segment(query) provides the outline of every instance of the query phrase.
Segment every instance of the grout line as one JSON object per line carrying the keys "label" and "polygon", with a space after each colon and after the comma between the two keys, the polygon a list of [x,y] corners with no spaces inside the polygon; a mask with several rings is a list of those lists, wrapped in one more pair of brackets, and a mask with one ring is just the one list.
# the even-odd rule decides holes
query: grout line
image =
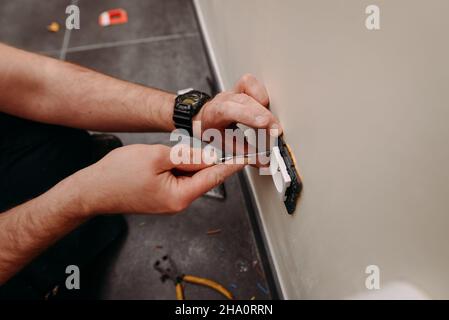
{"label": "grout line", "polygon": [[[67,27],[65,30],[62,47],[60,51],[59,59],[61,60],[65,60],[66,58],[67,49],[69,45],[71,33],[71,29],[67,29]],[[78,2],[78,0],[72,0],[71,3],[71,5],[76,5]]]}
{"label": "grout line", "polygon": [[[66,53],[79,52],[95,50],[107,48],[119,47],[123,46],[139,44],[165,41],[174,40],[185,38],[196,37],[200,35],[197,33],[173,34],[169,35],[155,36],[130,40],[126,40],[120,41],[86,45],[72,47],[68,47],[68,43],[70,39],[70,32],[67,40],[67,46],[62,48],[60,54],[60,59],[65,59]],[[50,50],[39,52],[42,54],[50,54],[55,53],[56,50]],[[66,30],[64,37],[64,44],[66,41],[66,35],[71,30]]]}
{"label": "grout line", "polygon": [[60,51],[59,59],[61,60],[65,60],[66,59],[66,55],[68,46],[70,39],[71,31],[70,29],[66,29],[64,35],[62,47]]}

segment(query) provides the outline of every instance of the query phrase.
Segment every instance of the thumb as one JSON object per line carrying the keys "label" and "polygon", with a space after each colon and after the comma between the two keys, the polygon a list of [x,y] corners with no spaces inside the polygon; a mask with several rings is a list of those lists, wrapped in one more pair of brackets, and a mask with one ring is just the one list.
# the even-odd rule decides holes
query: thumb
{"label": "thumb", "polygon": [[214,165],[217,159],[217,155],[214,149],[210,149],[192,148],[190,146],[181,144],[175,146],[171,148],[170,155],[170,160],[171,164],[170,169],[177,169],[181,171],[194,172]]}
{"label": "thumb", "polygon": [[179,187],[186,197],[189,203],[193,201],[216,186],[224,182],[225,179],[244,168],[245,164],[227,164],[225,163],[212,166],[201,170],[196,173],[191,177],[186,178],[178,180],[178,185]]}

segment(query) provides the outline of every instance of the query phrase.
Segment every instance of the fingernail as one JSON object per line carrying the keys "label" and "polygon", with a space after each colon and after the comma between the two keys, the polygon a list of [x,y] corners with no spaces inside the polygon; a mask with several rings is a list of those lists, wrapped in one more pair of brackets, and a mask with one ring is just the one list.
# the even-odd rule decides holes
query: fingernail
{"label": "fingernail", "polygon": [[256,116],[255,120],[258,125],[262,125],[266,124],[267,120],[267,117],[262,115],[257,115],[259,116]]}

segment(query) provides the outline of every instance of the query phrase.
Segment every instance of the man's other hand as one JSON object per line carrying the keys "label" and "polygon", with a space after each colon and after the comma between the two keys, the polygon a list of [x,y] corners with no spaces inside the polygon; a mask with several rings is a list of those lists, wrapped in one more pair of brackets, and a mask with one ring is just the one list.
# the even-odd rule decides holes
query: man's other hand
{"label": "man's other hand", "polygon": [[199,164],[184,164],[174,165],[170,158],[171,148],[161,145],[131,145],[114,150],[97,163],[75,174],[73,178],[78,190],[80,205],[86,215],[110,213],[150,213],[155,214],[180,212],[196,199],[214,187],[222,183],[226,178],[243,168],[244,165],[229,164],[213,165],[207,164],[203,161]]}
{"label": "man's other hand", "polygon": [[223,130],[234,124],[239,123],[258,129],[278,129],[281,135],[282,129],[278,119],[268,110],[269,102],[269,98],[267,90],[265,86],[251,74],[246,74],[240,78],[233,91],[223,92],[219,94],[203,106],[201,110],[194,119],[196,121],[201,121],[201,127],[203,131],[212,128]]}

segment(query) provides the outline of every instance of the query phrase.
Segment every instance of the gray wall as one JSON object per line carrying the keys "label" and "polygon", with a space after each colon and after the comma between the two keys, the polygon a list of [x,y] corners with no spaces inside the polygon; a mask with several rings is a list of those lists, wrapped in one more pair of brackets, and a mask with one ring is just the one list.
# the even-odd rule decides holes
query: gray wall
{"label": "gray wall", "polygon": [[[271,107],[284,126],[286,140],[292,148],[298,161],[305,187],[299,206],[293,216],[288,216],[277,195],[270,177],[258,175],[256,171],[249,172],[252,186],[282,289],[286,298],[348,298],[367,293],[365,267],[372,264],[378,265],[381,272],[381,289],[399,281],[431,298],[449,298],[449,40],[449,0],[397,0],[393,1],[333,0],[195,0],[223,87],[229,89],[242,73],[251,72],[266,83],[271,97]],[[365,7],[377,3],[381,10],[381,31],[368,31],[365,27]]]}

